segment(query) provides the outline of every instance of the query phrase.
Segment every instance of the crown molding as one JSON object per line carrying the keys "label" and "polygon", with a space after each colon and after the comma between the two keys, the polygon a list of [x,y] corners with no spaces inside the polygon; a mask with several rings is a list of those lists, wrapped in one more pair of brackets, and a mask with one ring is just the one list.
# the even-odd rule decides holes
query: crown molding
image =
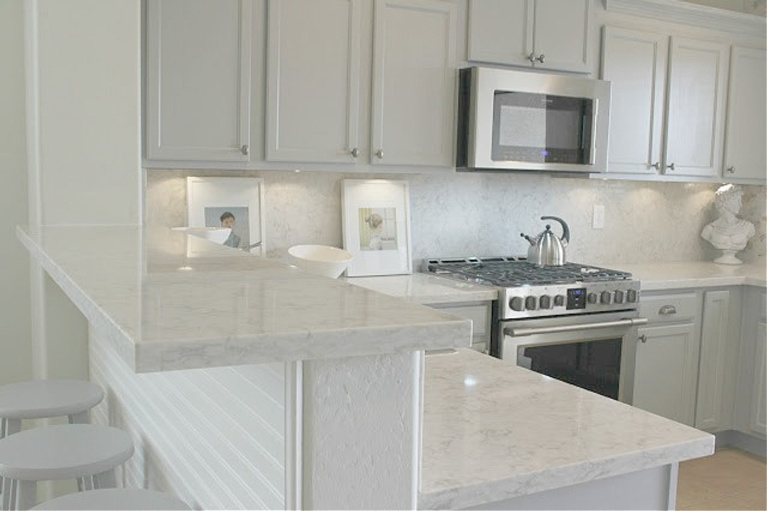
{"label": "crown molding", "polygon": [[745,35],[759,36],[764,38],[767,33],[767,18],[756,15],[724,10],[677,0],[603,0],[606,11],[660,19],[667,21],[697,26]]}

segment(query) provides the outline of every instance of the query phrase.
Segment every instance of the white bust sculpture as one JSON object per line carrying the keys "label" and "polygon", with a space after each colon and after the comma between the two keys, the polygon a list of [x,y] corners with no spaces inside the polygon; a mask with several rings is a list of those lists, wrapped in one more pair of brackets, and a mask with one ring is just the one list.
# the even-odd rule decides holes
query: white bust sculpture
{"label": "white bust sculpture", "polygon": [[701,233],[702,237],[712,244],[716,248],[722,250],[722,256],[714,260],[715,263],[737,265],[743,262],[734,255],[739,251],[744,249],[749,239],[755,235],[755,229],[753,224],[737,217],[741,207],[741,200],[743,193],[740,187],[728,183],[719,188],[715,194],[715,204],[720,217],[705,226]]}

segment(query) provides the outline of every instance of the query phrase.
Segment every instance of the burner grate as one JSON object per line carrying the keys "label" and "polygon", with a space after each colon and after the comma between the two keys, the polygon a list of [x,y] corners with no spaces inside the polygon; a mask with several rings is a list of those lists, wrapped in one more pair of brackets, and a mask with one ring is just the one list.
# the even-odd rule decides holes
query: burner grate
{"label": "burner grate", "polygon": [[591,282],[625,280],[631,279],[631,273],[572,263],[567,263],[561,266],[540,267],[521,258],[505,257],[483,258],[473,257],[471,258],[435,259],[426,260],[426,270],[432,273],[477,283],[502,287],[515,287],[527,285],[541,285],[568,284],[578,282]]}

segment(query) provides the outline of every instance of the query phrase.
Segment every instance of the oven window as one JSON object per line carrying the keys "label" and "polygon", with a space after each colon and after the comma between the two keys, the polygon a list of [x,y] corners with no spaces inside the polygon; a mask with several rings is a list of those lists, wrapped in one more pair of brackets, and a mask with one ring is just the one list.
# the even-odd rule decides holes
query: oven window
{"label": "oven window", "polygon": [[493,139],[491,157],[495,161],[515,161],[537,163],[552,162],[557,163],[590,164],[591,134],[593,130],[593,116],[594,100],[586,98],[577,98],[531,93],[496,91],[494,97]]}
{"label": "oven window", "polygon": [[620,368],[622,339],[612,339],[563,344],[518,347],[517,365],[526,367],[534,371],[617,400],[619,395]]}

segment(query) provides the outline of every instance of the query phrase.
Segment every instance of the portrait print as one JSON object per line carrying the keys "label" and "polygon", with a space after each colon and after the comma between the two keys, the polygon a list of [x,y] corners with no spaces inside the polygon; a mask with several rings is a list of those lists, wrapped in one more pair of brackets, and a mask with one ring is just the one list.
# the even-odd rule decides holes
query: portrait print
{"label": "portrait print", "polygon": [[381,250],[397,250],[396,215],[396,208],[359,208],[360,246],[360,250],[364,251]]}

